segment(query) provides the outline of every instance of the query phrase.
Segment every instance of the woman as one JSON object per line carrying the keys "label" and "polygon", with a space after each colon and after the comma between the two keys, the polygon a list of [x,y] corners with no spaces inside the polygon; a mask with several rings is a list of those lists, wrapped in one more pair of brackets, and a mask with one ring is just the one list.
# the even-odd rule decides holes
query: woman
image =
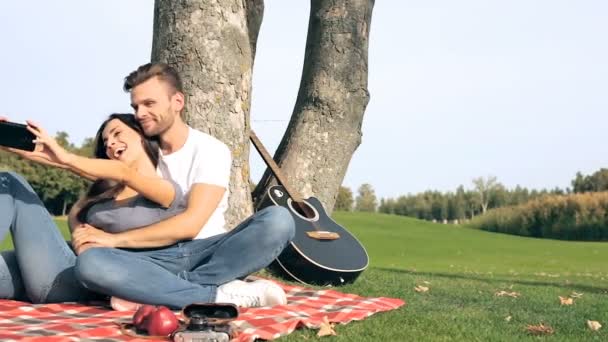
{"label": "woman", "polygon": [[[37,149],[33,152],[13,151],[29,159],[61,167],[95,180],[86,195],[75,204],[70,213],[70,227],[74,233],[81,224],[88,224],[112,233],[153,223],[178,213],[183,209],[178,206],[182,193],[177,184],[156,175],[159,150],[157,140],[146,138],[132,114],[112,114],[100,127],[96,135],[95,158],[86,158],[68,152],[36,124],[28,121],[28,128],[36,137]],[[76,278],[74,272],[77,255],[95,245],[85,245],[73,252],[58,231],[50,215],[27,181],[13,172],[1,172],[0,177],[0,237],[4,237],[10,227],[14,244],[14,250],[0,253],[0,298],[28,300],[34,303],[42,303],[89,300],[98,296],[84,288]]]}

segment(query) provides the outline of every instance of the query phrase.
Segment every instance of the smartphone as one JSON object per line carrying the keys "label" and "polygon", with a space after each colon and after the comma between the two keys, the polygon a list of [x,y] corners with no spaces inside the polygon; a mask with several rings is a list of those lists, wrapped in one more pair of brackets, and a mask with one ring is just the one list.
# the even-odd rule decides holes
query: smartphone
{"label": "smartphone", "polygon": [[35,143],[32,141],[36,138],[34,134],[27,130],[27,126],[23,124],[16,123],[3,121],[0,121],[0,146],[10,147],[23,150],[32,151],[35,149]]}

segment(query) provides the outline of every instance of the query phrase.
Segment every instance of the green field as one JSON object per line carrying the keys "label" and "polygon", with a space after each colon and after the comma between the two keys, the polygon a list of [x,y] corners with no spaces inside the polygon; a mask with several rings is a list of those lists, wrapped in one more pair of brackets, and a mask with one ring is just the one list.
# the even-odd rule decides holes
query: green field
{"label": "green field", "polygon": [[[555,241],[527,238],[486,232],[457,226],[436,224],[392,215],[337,212],[334,217],[362,241],[370,254],[371,261],[370,268],[354,283],[340,289],[366,296],[398,297],[408,304],[397,310],[375,315],[363,321],[335,327],[338,336],[325,339],[344,341],[500,341],[526,340],[575,341],[608,341],[608,243]],[[551,326],[554,330],[553,335],[542,337],[530,336],[525,329],[527,325],[540,323]],[[316,331],[302,330],[281,339],[287,341],[316,340]],[[561,306],[559,296],[567,297],[574,292],[583,294],[570,306]],[[604,326],[598,331],[592,331],[586,327],[586,320],[597,320]],[[499,291],[518,292],[519,298],[499,297],[494,294]],[[416,285],[427,286],[429,291],[422,294],[413,290]],[[58,222],[62,229],[66,229],[65,222]]]}
{"label": "green field", "polygon": [[[337,337],[333,340],[348,341],[496,341],[535,340],[539,338],[529,335],[525,329],[527,325],[543,323],[552,327],[555,331],[553,335],[540,338],[553,341],[608,341],[608,243],[589,243],[534,239],[486,232],[457,226],[436,224],[393,215],[337,212],[333,217],[357,236],[366,246],[371,258],[370,268],[352,285],[345,286],[341,290],[367,296],[384,296],[405,299],[407,305],[395,311],[375,315],[361,322],[336,327]],[[301,331],[286,337],[284,341],[298,341],[317,338],[314,331]],[[570,306],[561,306],[559,296],[567,297],[574,291],[583,295]],[[604,327],[595,333],[586,327],[587,320],[599,321]],[[520,293],[518,298],[494,296],[501,290]],[[429,286],[429,291],[422,294],[413,290],[416,285]]]}

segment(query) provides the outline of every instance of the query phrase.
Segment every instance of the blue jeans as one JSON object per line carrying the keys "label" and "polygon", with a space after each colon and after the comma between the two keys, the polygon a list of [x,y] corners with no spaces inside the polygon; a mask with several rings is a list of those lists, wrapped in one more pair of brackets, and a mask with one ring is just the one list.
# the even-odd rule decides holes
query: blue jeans
{"label": "blue jeans", "polygon": [[130,250],[111,248],[91,248],[78,257],[76,265],[76,276],[85,287],[93,291],[142,303],[162,305],[177,309],[194,302],[215,302],[217,286],[235,279],[244,277],[267,266],[279,255],[295,234],[295,223],[286,208],[274,206],[261,210],[229,232],[208,238],[181,242],[168,247],[140,250]]}
{"label": "blue jeans", "polygon": [[10,172],[0,174],[0,236],[4,236],[2,229],[10,227],[13,236],[15,251],[3,253],[0,262],[0,297],[21,299],[24,291],[32,302],[49,302],[83,300],[90,298],[96,293],[124,298],[136,302],[180,308],[194,302],[214,302],[216,295],[217,286],[266,267],[276,258],[293,237],[295,233],[295,223],[286,208],[272,206],[258,212],[229,232],[204,239],[180,242],[168,247],[143,249],[92,248],[76,257],[57,230],[49,214],[30,186],[22,177]]}
{"label": "blue jeans", "polygon": [[0,253],[0,298],[22,300],[28,300],[34,303],[41,303],[75,301],[93,299],[96,295],[82,286],[75,276],[74,267],[77,257],[61,235],[51,216],[26,180],[12,172],[0,172],[0,239],[4,239],[10,229],[15,250]]}

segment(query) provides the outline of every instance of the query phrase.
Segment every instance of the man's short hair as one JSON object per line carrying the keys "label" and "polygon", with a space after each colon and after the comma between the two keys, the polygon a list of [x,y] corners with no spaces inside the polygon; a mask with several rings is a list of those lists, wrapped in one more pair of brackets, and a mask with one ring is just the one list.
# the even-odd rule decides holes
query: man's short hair
{"label": "man's short hair", "polygon": [[165,63],[149,63],[139,67],[128,75],[125,79],[123,87],[124,91],[129,92],[138,85],[152,78],[157,77],[161,81],[166,82],[175,91],[183,92],[182,82],[177,70]]}

